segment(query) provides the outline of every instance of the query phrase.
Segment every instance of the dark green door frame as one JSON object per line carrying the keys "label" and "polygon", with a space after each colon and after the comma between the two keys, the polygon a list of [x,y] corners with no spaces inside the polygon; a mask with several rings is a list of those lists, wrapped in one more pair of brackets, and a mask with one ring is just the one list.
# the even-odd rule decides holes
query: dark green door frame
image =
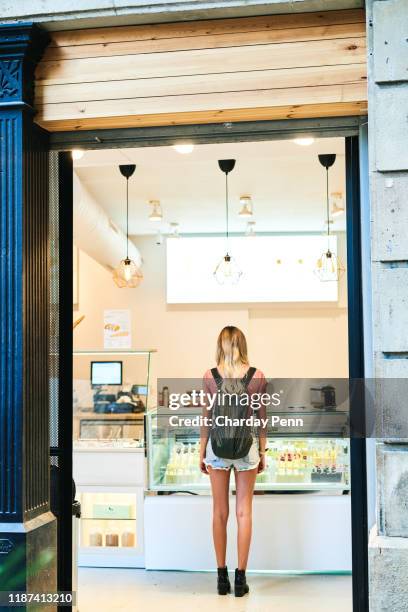
{"label": "dark green door frame", "polygon": [[33,123],[33,87],[35,67],[48,41],[48,35],[32,24],[0,25],[0,572],[1,590],[56,590],[56,521],[49,508],[49,356],[48,211],[49,147],[48,134]]}

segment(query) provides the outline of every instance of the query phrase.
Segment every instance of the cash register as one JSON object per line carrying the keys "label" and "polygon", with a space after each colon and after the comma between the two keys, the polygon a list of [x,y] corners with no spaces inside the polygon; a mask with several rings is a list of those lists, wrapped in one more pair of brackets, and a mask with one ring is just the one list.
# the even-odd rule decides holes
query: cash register
{"label": "cash register", "polygon": [[[145,411],[145,403],[142,398],[147,395],[147,387],[142,385],[134,385],[128,390],[122,389],[123,381],[123,363],[120,361],[91,361],[91,385],[95,392],[93,396],[94,412],[100,414],[117,414],[140,413]],[[120,387],[119,391],[115,391],[115,387]]]}

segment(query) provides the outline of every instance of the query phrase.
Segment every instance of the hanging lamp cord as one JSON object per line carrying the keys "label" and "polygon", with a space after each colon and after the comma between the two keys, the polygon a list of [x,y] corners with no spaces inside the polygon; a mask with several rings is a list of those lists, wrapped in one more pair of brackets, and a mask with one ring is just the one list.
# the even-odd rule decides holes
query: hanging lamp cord
{"label": "hanging lamp cord", "polygon": [[127,218],[126,225],[126,259],[129,259],[128,253],[129,233],[129,179],[127,176],[126,183],[126,220]]}
{"label": "hanging lamp cord", "polygon": [[228,172],[226,172],[225,176],[226,184],[225,188],[226,198],[226,231],[227,249],[228,249],[229,229],[229,213],[228,200],[229,196],[228,191]]}
{"label": "hanging lamp cord", "polygon": [[327,232],[328,244],[328,248],[329,250],[330,242],[330,223],[329,202],[329,170],[330,169],[326,168],[326,195],[327,215]]}

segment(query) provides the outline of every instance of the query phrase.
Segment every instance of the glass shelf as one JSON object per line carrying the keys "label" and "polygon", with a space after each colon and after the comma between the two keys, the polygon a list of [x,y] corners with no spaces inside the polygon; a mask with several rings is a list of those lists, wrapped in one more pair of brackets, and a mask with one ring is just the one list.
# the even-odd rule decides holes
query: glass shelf
{"label": "glass shelf", "polygon": [[[109,549],[126,548],[130,549],[137,547],[137,538],[136,519],[137,515],[136,496],[132,493],[124,493],[80,492],[79,497],[82,513],[80,520],[80,547],[87,549],[104,550]],[[103,515],[111,512],[110,516]],[[130,514],[124,518],[123,514]]]}

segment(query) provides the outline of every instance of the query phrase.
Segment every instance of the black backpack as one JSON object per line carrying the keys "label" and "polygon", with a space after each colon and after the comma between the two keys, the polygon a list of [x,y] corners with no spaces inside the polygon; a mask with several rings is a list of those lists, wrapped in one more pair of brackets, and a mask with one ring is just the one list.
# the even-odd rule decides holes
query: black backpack
{"label": "black backpack", "polygon": [[[248,454],[253,441],[252,429],[250,425],[245,424],[239,425],[233,425],[228,422],[231,419],[247,419],[250,414],[250,408],[247,402],[240,402],[240,396],[247,392],[247,388],[255,373],[256,367],[250,367],[246,374],[240,381],[239,389],[233,393],[232,400],[219,403],[215,403],[212,412],[212,427],[210,436],[212,449],[215,455],[220,458],[230,459],[238,459],[242,458]],[[223,396],[224,392],[222,390],[223,380],[217,368],[213,368],[211,372],[217,386],[217,391]],[[225,418],[222,420],[224,424],[217,424],[216,417],[224,417],[229,418],[225,425]]]}

